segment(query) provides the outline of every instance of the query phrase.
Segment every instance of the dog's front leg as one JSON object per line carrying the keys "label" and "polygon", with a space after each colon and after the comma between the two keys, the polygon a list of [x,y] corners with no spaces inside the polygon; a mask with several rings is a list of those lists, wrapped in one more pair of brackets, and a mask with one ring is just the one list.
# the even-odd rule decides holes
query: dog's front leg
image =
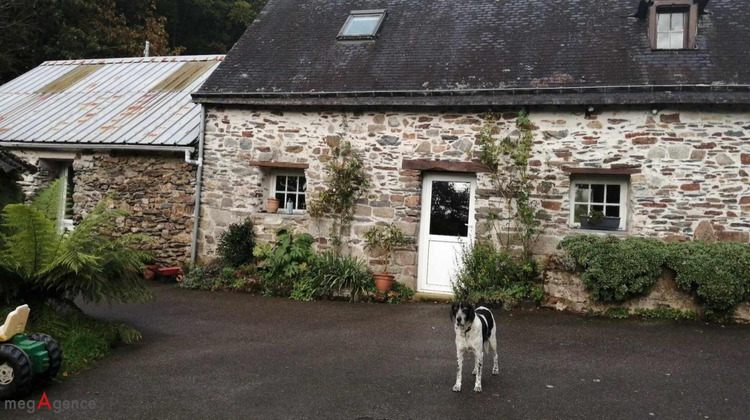
{"label": "dog's front leg", "polygon": [[462,349],[457,349],[457,364],[458,362],[457,368],[456,381],[452,391],[456,392],[460,392],[462,384],[461,385],[462,379],[462,368],[464,355]]}
{"label": "dog's front leg", "polygon": [[483,353],[481,347],[474,349],[475,357],[475,369],[477,373],[475,381],[474,392],[481,392],[482,390],[481,380],[482,380]]}

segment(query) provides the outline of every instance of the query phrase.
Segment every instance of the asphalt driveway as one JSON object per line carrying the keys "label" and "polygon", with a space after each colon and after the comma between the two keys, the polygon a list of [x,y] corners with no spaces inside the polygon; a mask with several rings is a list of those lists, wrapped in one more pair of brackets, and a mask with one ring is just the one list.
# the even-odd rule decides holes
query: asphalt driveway
{"label": "asphalt driveway", "polygon": [[[94,401],[95,409],[62,411],[56,418],[222,419],[227,418],[300,418],[393,419],[399,418],[622,419],[664,418],[677,419],[746,419],[750,413],[750,327],[709,325],[703,323],[596,319],[548,311],[496,313],[499,327],[500,377],[485,376],[483,394],[473,394],[469,368],[464,370],[464,392],[451,393],[455,372],[454,339],[447,305],[417,303],[401,305],[300,302],[239,294],[186,291],[163,285],[153,288],[159,299],[153,304],[94,307],[88,311],[100,317],[127,322],[143,332],[143,342],[118,348],[88,371],[45,389],[51,401]],[[27,414],[18,410],[0,414],[21,418]]]}

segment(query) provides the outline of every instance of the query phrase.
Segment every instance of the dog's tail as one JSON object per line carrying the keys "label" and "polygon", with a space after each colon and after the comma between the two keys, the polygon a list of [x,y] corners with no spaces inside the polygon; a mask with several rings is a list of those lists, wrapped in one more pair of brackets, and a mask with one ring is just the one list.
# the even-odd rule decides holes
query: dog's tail
{"label": "dog's tail", "polygon": [[485,354],[489,354],[489,340],[487,340],[483,342],[483,346],[484,352]]}

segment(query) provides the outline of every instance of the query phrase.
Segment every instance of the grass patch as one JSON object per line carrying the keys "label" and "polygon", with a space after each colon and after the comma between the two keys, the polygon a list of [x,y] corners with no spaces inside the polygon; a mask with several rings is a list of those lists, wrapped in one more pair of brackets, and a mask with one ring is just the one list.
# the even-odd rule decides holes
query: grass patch
{"label": "grass patch", "polygon": [[667,308],[655,308],[653,309],[636,309],[635,314],[644,318],[651,319],[687,320],[700,320],[700,315],[694,311],[685,311],[677,309]]}
{"label": "grass patch", "polygon": [[[71,311],[63,315],[51,308],[47,307],[42,309],[32,310],[30,319],[26,329],[28,333],[38,332],[50,335],[59,343],[63,351],[62,365],[58,377],[65,377],[79,373],[98,360],[102,358],[118,343],[132,343],[140,340],[142,336],[138,331],[124,324],[96,319],[81,312]],[[7,307],[0,312],[3,320],[12,309]]]}

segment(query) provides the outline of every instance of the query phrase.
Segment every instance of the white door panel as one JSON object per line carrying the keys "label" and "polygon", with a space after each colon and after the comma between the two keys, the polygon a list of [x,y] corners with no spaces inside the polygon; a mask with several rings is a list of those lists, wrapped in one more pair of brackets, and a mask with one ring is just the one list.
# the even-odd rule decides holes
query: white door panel
{"label": "white door panel", "polygon": [[420,225],[418,289],[425,292],[452,293],[452,279],[459,266],[459,259],[462,248],[471,244],[474,236],[474,206],[476,179],[474,175],[459,175],[425,174],[423,181],[422,208]]}

